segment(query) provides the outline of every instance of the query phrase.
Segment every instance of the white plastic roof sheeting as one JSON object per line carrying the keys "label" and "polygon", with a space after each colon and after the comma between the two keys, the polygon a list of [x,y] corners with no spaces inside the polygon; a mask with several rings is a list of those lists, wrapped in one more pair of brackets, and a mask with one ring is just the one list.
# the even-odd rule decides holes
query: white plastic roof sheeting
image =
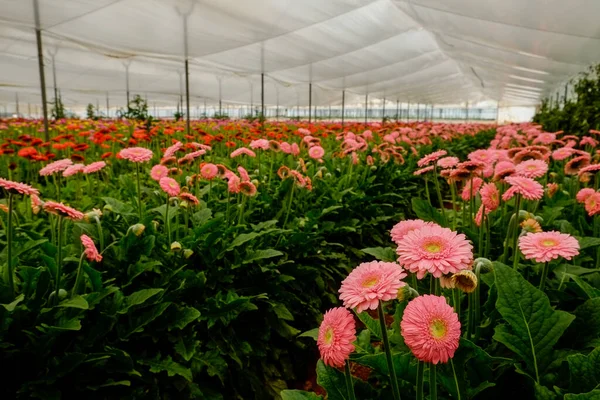
{"label": "white plastic roof sheeting", "polygon": [[[431,104],[453,104],[494,100],[503,105],[533,105],[562,86],[565,81],[600,59],[600,27],[596,21],[600,11],[600,0],[192,0],[39,0],[40,26],[42,30],[49,101],[53,99],[52,59],[55,63],[57,84],[66,105],[103,102],[107,93],[112,104],[123,106],[125,102],[125,71],[128,64],[130,94],[139,94],[158,104],[173,104],[180,96],[185,48],[183,19],[187,17],[187,34],[191,103],[204,102],[260,103],[260,73],[265,72],[265,100],[267,104],[285,106],[308,105],[308,82],[313,84],[313,105],[340,104],[343,89],[348,104],[361,104],[365,96]],[[39,103],[39,77],[35,36],[34,0],[0,0],[0,102],[14,102],[17,91],[21,102]]]}

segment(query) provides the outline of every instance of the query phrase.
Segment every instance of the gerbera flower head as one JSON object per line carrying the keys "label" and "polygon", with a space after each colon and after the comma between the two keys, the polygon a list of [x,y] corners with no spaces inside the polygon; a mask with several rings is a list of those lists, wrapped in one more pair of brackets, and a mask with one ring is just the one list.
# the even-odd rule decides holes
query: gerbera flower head
{"label": "gerbera flower head", "polygon": [[211,180],[215,178],[218,174],[218,168],[215,164],[209,163],[207,163],[201,167],[200,172],[203,178],[209,180]]}
{"label": "gerbera flower head", "polygon": [[136,163],[140,163],[147,162],[151,160],[153,156],[153,152],[148,149],[140,147],[132,147],[121,150],[118,154],[121,158]]}
{"label": "gerbera flower head", "polygon": [[482,203],[485,207],[487,213],[488,213],[497,209],[499,205],[500,197],[498,189],[495,183],[487,183],[482,186],[480,190],[480,194]]}
{"label": "gerbera flower head", "polygon": [[417,170],[413,173],[413,175],[418,176],[425,174],[434,170],[434,166],[426,166],[428,167],[421,168]]}
{"label": "gerbera flower head", "polygon": [[574,153],[573,149],[568,147],[563,147],[556,150],[552,153],[552,158],[557,161],[561,161],[564,160],[569,157]]}
{"label": "gerbera flower head", "polygon": [[413,230],[407,233],[399,243],[396,251],[399,256],[398,262],[409,271],[417,274],[417,279],[422,279],[428,271],[437,278],[444,274],[455,273],[461,270],[470,268],[473,260],[473,247],[464,234],[460,234],[438,225],[433,225]]}
{"label": "gerbera flower head", "polygon": [[510,200],[515,194],[521,194],[525,199],[530,200],[538,200],[542,198],[544,191],[542,185],[536,181],[530,178],[515,176],[510,176],[504,180],[512,186],[506,190],[502,197],[503,200],[506,201]]}
{"label": "gerbera flower head", "polygon": [[174,157],[178,150],[179,151],[183,146],[182,142],[177,141],[176,143],[166,149],[164,154],[163,155],[163,159]]}
{"label": "gerbera flower head", "polygon": [[353,270],[343,281],[339,290],[340,298],[343,302],[344,306],[348,308],[355,308],[358,313],[368,309],[375,309],[379,306],[379,301],[386,301],[395,299],[399,288],[406,284],[401,280],[407,276],[402,267],[395,263],[376,261],[362,263]]}
{"label": "gerbera flower head", "polygon": [[97,172],[104,168],[107,164],[103,161],[97,161],[85,166],[82,172],[85,174],[88,174]]}
{"label": "gerbera flower head", "polygon": [[577,202],[583,204],[584,204],[588,197],[592,195],[597,192],[594,189],[590,188],[583,188],[577,193],[576,198]]}
{"label": "gerbera flower head", "polygon": [[582,155],[572,159],[565,164],[564,171],[566,175],[577,175],[580,169],[584,168],[590,165],[591,157],[588,155]]}
{"label": "gerbera flower head", "polygon": [[591,164],[587,166],[580,169],[578,173],[580,175],[584,174],[585,173],[595,174],[599,172],[600,172],[600,164]]}
{"label": "gerbera flower head", "polygon": [[256,195],[257,193],[257,189],[255,185],[252,182],[248,181],[242,181],[239,185],[239,189],[241,193],[247,196],[251,197]]}
{"label": "gerbera flower head", "polygon": [[237,169],[240,175],[241,180],[244,181],[250,181],[250,177],[247,171],[244,167],[240,166],[239,165]]}
{"label": "gerbera flower head", "polygon": [[394,241],[397,245],[407,233],[416,229],[419,229],[426,226],[431,226],[436,225],[432,222],[427,222],[420,219],[412,219],[398,222],[391,230],[390,233],[393,243]]}
{"label": "gerbera flower head", "polygon": [[593,216],[597,214],[600,214],[600,192],[595,192],[595,193],[591,195],[586,199],[585,204],[585,209],[588,213],[589,216]]}
{"label": "gerbera flower head", "polygon": [[481,187],[483,183],[482,179],[478,177],[474,177],[472,180],[466,181],[463,189],[461,194],[461,198],[465,201],[470,200],[472,196],[476,196]]}
{"label": "gerbera flower head", "polygon": [[457,315],[452,307],[448,305],[444,297],[431,295],[421,295],[409,302],[405,309],[401,323],[401,333],[407,345],[418,360],[434,364],[445,363],[452,358],[459,345],[461,326]]}
{"label": "gerbera flower head", "polygon": [[80,172],[83,172],[85,165],[83,164],[73,164],[65,169],[63,172],[63,176],[65,177],[69,177],[75,175]]}
{"label": "gerbera flower head", "polygon": [[453,283],[453,287],[457,288],[466,293],[470,293],[474,292],[477,287],[478,283],[477,277],[475,273],[471,270],[462,270],[452,275],[451,279]]}
{"label": "gerbera flower head", "polygon": [[538,178],[543,176],[548,170],[548,165],[545,161],[539,160],[528,160],[520,163],[515,166],[515,171],[517,175],[526,177],[531,178]]}
{"label": "gerbera flower head", "polygon": [[39,191],[31,186],[23,183],[11,181],[0,177],[0,187],[1,187],[10,193],[14,194],[33,195],[39,195]]}
{"label": "gerbera flower head", "polygon": [[496,181],[502,180],[511,175],[515,173],[515,167],[513,163],[509,161],[501,161],[496,164],[496,165],[494,169],[494,174],[493,179]]}
{"label": "gerbera flower head", "polygon": [[233,151],[230,155],[231,158],[234,158],[241,155],[247,155],[251,157],[256,157],[256,153],[251,150],[247,148],[242,147]]}
{"label": "gerbera flower head", "polygon": [[309,157],[313,158],[314,159],[320,159],[324,156],[325,152],[323,148],[320,146],[312,146],[308,151]]}
{"label": "gerbera flower head", "polygon": [[198,198],[192,194],[191,193],[183,191],[179,193],[179,198],[183,201],[181,202],[185,202],[194,206],[199,204],[200,203]]}
{"label": "gerbera flower head", "polygon": [[562,257],[568,260],[579,254],[579,244],[577,240],[569,234],[565,234],[555,231],[548,231],[550,232],[529,233],[519,238],[519,247],[521,251],[526,259],[532,259],[538,263],[547,262]]}
{"label": "gerbera flower head", "polygon": [[449,156],[451,157],[446,157],[442,158],[437,161],[437,166],[441,167],[442,168],[452,168],[456,166],[459,162],[460,161],[457,157],[453,157]]}
{"label": "gerbera flower head", "polygon": [[548,183],[547,186],[547,193],[548,197],[552,198],[559,188],[559,185],[556,183]]}
{"label": "gerbera flower head", "polygon": [[72,220],[79,220],[83,219],[84,215],[83,213],[71,207],[67,206],[62,203],[60,203],[53,201],[46,201],[43,205],[44,211],[52,213],[64,217],[66,217]]}
{"label": "gerbera flower head", "polygon": [[102,259],[102,255],[98,251],[92,239],[88,235],[82,234],[80,239],[84,247],[84,252],[88,260],[91,261],[100,262]]}
{"label": "gerbera flower head", "polygon": [[159,184],[162,190],[166,193],[171,197],[177,196],[180,192],[180,187],[176,180],[172,178],[168,177],[164,177],[159,180]]}
{"label": "gerbera flower head", "polygon": [[156,181],[160,181],[162,178],[167,177],[169,173],[169,169],[165,166],[161,164],[156,164],[158,165],[153,166],[150,173],[152,179]]}
{"label": "gerbera flower head", "polygon": [[417,163],[418,167],[423,167],[428,165],[436,161],[447,154],[447,150],[440,150],[433,152],[421,158]]}
{"label": "gerbera flower head", "polygon": [[253,149],[257,149],[268,150],[269,148],[269,141],[266,139],[257,139],[259,140],[254,140],[250,142],[250,147]]}
{"label": "gerbera flower head", "polygon": [[533,218],[528,218],[523,221],[520,225],[524,231],[533,233],[537,233],[542,232],[542,229],[538,221]]}
{"label": "gerbera flower head", "polygon": [[333,367],[343,367],[350,354],[355,350],[353,343],[356,339],[356,331],[354,318],[350,311],[342,307],[337,307],[329,310],[324,314],[324,318],[319,328],[317,343],[322,360],[327,365]]}
{"label": "gerbera flower head", "polygon": [[49,164],[42,168],[39,172],[40,176],[47,176],[55,174],[55,173],[64,171],[68,167],[73,164],[72,159],[62,159],[53,162]]}
{"label": "gerbera flower head", "polygon": [[32,207],[33,214],[37,215],[41,209],[43,207],[44,203],[37,194],[33,194],[30,196],[31,200],[31,209]]}

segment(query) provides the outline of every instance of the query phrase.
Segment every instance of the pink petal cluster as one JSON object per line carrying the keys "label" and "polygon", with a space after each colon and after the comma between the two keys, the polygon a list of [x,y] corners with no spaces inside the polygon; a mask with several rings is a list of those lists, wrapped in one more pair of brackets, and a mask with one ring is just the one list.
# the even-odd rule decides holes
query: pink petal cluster
{"label": "pink petal cluster", "polygon": [[65,169],[63,172],[63,176],[65,177],[69,177],[74,175],[80,172],[83,172],[85,165],[83,164],[73,164]]}
{"label": "pink petal cluster", "polygon": [[102,255],[100,255],[92,239],[88,235],[82,234],[80,239],[84,247],[84,252],[89,261],[101,262],[102,258]]}
{"label": "pink petal cluster", "polygon": [[215,178],[218,174],[218,168],[215,164],[209,163],[207,163],[201,167],[200,172],[203,178],[209,180],[211,180]]}
{"label": "pink petal cluster", "polygon": [[386,301],[397,298],[398,290],[406,284],[400,280],[407,276],[402,267],[395,263],[376,261],[370,262],[362,263],[353,270],[343,281],[339,290],[340,298],[343,302],[344,306],[350,308],[356,308],[356,312],[359,313],[368,309],[375,309],[379,306],[379,301]]}
{"label": "pink petal cluster", "polygon": [[579,244],[577,240],[569,234],[565,234],[555,231],[548,231],[550,232],[529,233],[519,238],[519,247],[521,251],[526,259],[532,259],[539,263],[546,262],[562,257],[568,260],[579,254]]}
{"label": "pink petal cluster", "polygon": [[469,201],[472,196],[476,196],[483,183],[482,179],[478,177],[475,177],[468,181],[467,181],[462,190],[461,197],[464,201]]}
{"label": "pink petal cluster", "polygon": [[600,214],[600,192],[595,192],[595,193],[589,196],[585,201],[585,208],[588,213],[589,216],[593,216],[599,214]]}
{"label": "pink petal cluster", "polygon": [[325,150],[320,146],[312,146],[308,151],[309,157],[313,158],[314,159],[320,159],[324,156],[325,152]]}
{"label": "pink petal cluster", "polygon": [[488,213],[495,210],[499,207],[500,197],[498,189],[495,183],[487,183],[482,186],[480,190],[480,194],[482,203],[485,207],[486,213]]}
{"label": "pink petal cluster", "polygon": [[192,194],[188,192],[182,192],[179,194],[179,198],[184,201],[185,201],[193,205],[197,205],[200,203],[198,198]]}
{"label": "pink petal cluster", "polygon": [[269,141],[266,139],[257,139],[259,140],[255,140],[251,141],[249,146],[253,149],[256,149],[269,150]]}
{"label": "pink petal cluster", "polygon": [[417,163],[418,167],[423,167],[432,163],[436,161],[447,154],[447,150],[439,150],[422,157]]}
{"label": "pink petal cluster", "polygon": [[530,159],[532,160],[527,160],[520,163],[515,166],[515,173],[519,176],[530,178],[539,178],[545,175],[548,170],[548,164],[541,160]]}
{"label": "pink petal cluster", "polygon": [[407,233],[399,243],[396,251],[399,256],[398,262],[409,271],[417,274],[417,279],[422,279],[428,272],[437,278],[445,274],[455,273],[461,270],[470,269],[473,261],[473,247],[464,234],[459,234],[449,229],[436,225],[413,230]]}
{"label": "pink petal cluster", "polygon": [[83,213],[71,207],[67,206],[62,203],[60,203],[53,201],[46,201],[43,205],[43,209],[48,212],[68,218],[72,220],[79,220],[83,219],[84,215]]}
{"label": "pink petal cluster", "polygon": [[230,154],[230,157],[233,158],[237,157],[241,155],[247,155],[251,157],[256,157],[256,153],[251,150],[247,148],[242,147],[235,150]]}
{"label": "pink petal cluster", "polygon": [[161,164],[156,164],[158,165],[153,166],[150,173],[151,178],[156,181],[160,181],[162,178],[167,177],[169,173],[169,168]]}
{"label": "pink petal cluster", "polygon": [[585,203],[588,197],[592,196],[592,195],[597,192],[593,189],[591,188],[582,188],[576,195],[576,199],[578,203],[583,204]]}
{"label": "pink petal cluster", "polygon": [[538,200],[542,198],[544,193],[543,186],[538,182],[530,178],[515,176],[510,176],[504,180],[512,186],[504,192],[502,198],[505,202],[509,200],[516,194],[521,194],[525,199],[530,200]]}
{"label": "pink petal cluster", "polygon": [[39,172],[40,176],[49,176],[55,174],[55,173],[64,171],[68,167],[74,163],[69,159],[62,159],[51,163],[42,168]]}
{"label": "pink petal cluster", "polygon": [[452,168],[456,166],[459,162],[460,160],[456,157],[446,157],[439,159],[437,162],[437,166],[438,166],[442,168]]}
{"label": "pink petal cluster", "polygon": [[176,143],[166,149],[164,154],[162,158],[164,159],[172,157],[174,157],[177,152],[178,151],[182,148],[183,144],[181,142],[177,141]]}
{"label": "pink petal cluster", "polygon": [[0,186],[7,191],[14,194],[33,195],[39,195],[39,191],[31,186],[23,183],[11,181],[0,177]]}
{"label": "pink petal cluster", "polygon": [[458,347],[461,333],[461,325],[458,318],[452,307],[448,305],[444,296],[422,295],[409,302],[404,311],[400,326],[402,336],[406,344],[418,360],[434,364],[445,363],[453,357]]}
{"label": "pink petal cluster", "polygon": [[97,161],[85,166],[82,172],[85,174],[88,174],[97,172],[104,168],[107,164],[103,161]]}
{"label": "pink petal cluster", "polygon": [[132,162],[139,163],[147,162],[151,160],[153,156],[153,152],[148,149],[140,147],[132,147],[121,150],[119,153],[120,158],[125,159]]}
{"label": "pink petal cluster", "polygon": [[398,223],[391,229],[390,233],[392,241],[398,244],[404,237],[408,233],[414,230],[419,229],[426,226],[430,226],[437,225],[432,222],[427,222],[420,219],[414,219],[412,220],[405,220]]}
{"label": "pink petal cluster", "polygon": [[247,181],[244,181],[240,182],[239,187],[240,192],[245,195],[249,197],[254,197],[257,193],[257,189],[255,185],[251,182],[246,180]]}
{"label": "pink petal cluster", "polygon": [[172,178],[168,177],[164,177],[159,180],[159,184],[162,190],[170,196],[172,197],[177,196],[180,192],[180,187],[176,180]]}
{"label": "pink petal cluster", "polygon": [[356,331],[354,318],[350,311],[342,307],[337,307],[329,310],[324,314],[324,318],[319,328],[317,343],[322,360],[327,365],[333,367],[343,367],[350,355],[355,349],[353,343],[356,339]]}

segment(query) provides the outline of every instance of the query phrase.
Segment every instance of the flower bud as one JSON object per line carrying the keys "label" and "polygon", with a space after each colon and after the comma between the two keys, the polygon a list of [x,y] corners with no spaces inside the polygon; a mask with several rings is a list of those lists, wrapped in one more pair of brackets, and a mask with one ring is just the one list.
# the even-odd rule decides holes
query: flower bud
{"label": "flower bud", "polygon": [[185,259],[189,259],[193,254],[194,253],[193,250],[189,249],[185,249],[184,248],[183,255]]}
{"label": "flower bud", "polygon": [[470,293],[474,292],[478,284],[477,276],[472,271],[468,270],[462,270],[452,276],[451,279],[456,287],[466,293]]}
{"label": "flower bud", "polygon": [[170,247],[171,251],[176,252],[178,252],[182,250],[182,246],[180,242],[175,241],[173,242],[172,242]]}
{"label": "flower bud", "polygon": [[475,259],[473,265],[476,272],[479,267],[479,272],[486,273],[484,272],[489,272],[493,271],[493,265],[491,261],[489,259],[480,257],[480,258]]}
{"label": "flower bud", "polygon": [[143,233],[146,227],[142,224],[140,223],[136,223],[138,224],[133,225],[128,229],[133,232],[133,233],[136,237],[140,237]]}

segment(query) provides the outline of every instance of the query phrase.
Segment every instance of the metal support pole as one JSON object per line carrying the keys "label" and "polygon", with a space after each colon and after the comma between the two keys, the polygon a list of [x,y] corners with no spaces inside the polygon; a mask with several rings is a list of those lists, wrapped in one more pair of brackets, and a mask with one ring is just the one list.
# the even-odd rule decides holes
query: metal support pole
{"label": "metal support pole", "polygon": [[467,100],[466,105],[466,122],[468,122],[469,118],[469,103]]}
{"label": "metal support pole", "polygon": [[96,110],[99,115],[100,113],[99,101],[97,98],[96,100]]}
{"label": "metal support pole", "polygon": [[568,87],[568,83],[566,83],[565,86],[565,88],[563,100],[563,108],[565,104],[566,106],[567,99]]}
{"label": "metal support pole", "polygon": [[329,104],[329,113],[328,118],[331,122],[332,117],[331,104]]}
{"label": "metal support pole", "polygon": [[52,55],[51,57],[52,65],[53,83],[54,95],[55,107],[57,107],[58,101],[57,81],[56,75],[55,60],[55,55]]}
{"label": "metal support pole", "polygon": [[382,122],[385,122],[385,110],[386,100],[384,96],[383,101],[383,105],[382,118]]}
{"label": "metal support pole", "polygon": [[430,117],[430,121],[433,122],[434,116],[434,107],[432,103],[431,108]]}
{"label": "metal support pole", "polygon": [[409,122],[410,116],[410,100],[407,104],[407,122]]}
{"label": "metal support pole", "polygon": [[396,115],[396,123],[398,123],[399,119],[399,99],[397,99]]}
{"label": "metal support pole", "polygon": [[190,122],[190,103],[189,80],[189,63],[187,58],[186,56],[185,65],[185,80],[186,102],[186,133],[189,135],[191,131]]}
{"label": "metal support pole", "polygon": [[365,112],[364,121],[365,125],[367,123],[368,113],[368,92],[365,96]]}
{"label": "metal support pole", "polygon": [[129,85],[129,64],[127,64],[125,65],[126,75],[126,95],[127,105],[127,109],[129,109],[130,96]]}
{"label": "metal support pole", "polygon": [[31,110],[31,103],[28,103],[28,118],[31,118],[32,115]]}
{"label": "metal support pole", "polygon": [[109,95],[107,91],[106,93],[106,108],[107,118],[111,117],[110,116],[109,113],[110,112],[109,109],[110,111],[109,102]]}
{"label": "metal support pole", "polygon": [[345,90],[343,90],[342,93],[342,112],[341,116],[342,128],[344,127],[345,111]]}
{"label": "metal support pole", "polygon": [[16,101],[16,112],[18,118],[20,113],[19,104],[19,100],[18,93],[15,93]]}
{"label": "metal support pole", "polygon": [[418,103],[417,106],[417,122],[419,122],[420,118],[420,103]]}
{"label": "metal support pole", "polygon": [[265,107],[264,98],[265,100],[264,93],[264,73],[261,73],[261,120],[265,121],[264,120],[265,116]]}
{"label": "metal support pole", "polygon": [[312,119],[312,83],[309,83],[309,116],[308,114],[309,123],[311,123]]}
{"label": "metal support pole", "polygon": [[44,133],[45,142],[49,141],[48,112],[47,107],[46,90],[44,66],[43,57],[43,51],[41,29],[38,0],[33,0],[34,4],[34,10],[36,39],[38,56],[38,63],[40,78],[40,83],[42,102],[43,113]]}

